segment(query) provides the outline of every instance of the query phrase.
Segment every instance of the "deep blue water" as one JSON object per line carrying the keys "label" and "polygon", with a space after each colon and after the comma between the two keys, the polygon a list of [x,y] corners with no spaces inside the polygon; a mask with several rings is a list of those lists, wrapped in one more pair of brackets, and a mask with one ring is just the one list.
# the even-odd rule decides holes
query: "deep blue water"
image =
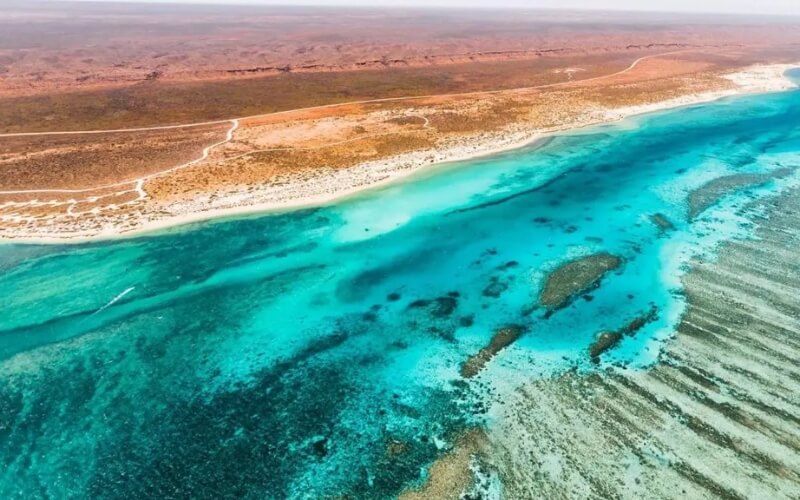
{"label": "deep blue water", "polygon": [[[73,246],[0,246],[0,377],[0,496],[245,496],[392,495],[410,483],[469,425],[492,425],[492,411],[481,395],[494,390],[496,402],[523,381],[573,369],[592,371],[613,365],[642,370],[654,362],[685,307],[679,278],[693,257],[711,258],[719,241],[749,236],[752,226],[749,202],[798,183],[797,175],[730,192],[690,222],[688,215],[689,194],[715,178],[738,173],[763,173],[800,166],[800,91],[732,99],[665,112],[584,130],[504,154],[432,169],[409,180],[315,209],[198,224],[147,237]],[[598,252],[610,252],[625,262],[595,288],[547,318],[537,299],[546,275],[564,262]],[[497,329],[511,324],[524,326],[525,335],[497,355],[475,379],[464,380],[458,367],[487,343]],[[599,331],[616,329],[655,306],[658,318],[592,364],[586,351]],[[650,219],[660,213],[676,227],[664,233]]]}

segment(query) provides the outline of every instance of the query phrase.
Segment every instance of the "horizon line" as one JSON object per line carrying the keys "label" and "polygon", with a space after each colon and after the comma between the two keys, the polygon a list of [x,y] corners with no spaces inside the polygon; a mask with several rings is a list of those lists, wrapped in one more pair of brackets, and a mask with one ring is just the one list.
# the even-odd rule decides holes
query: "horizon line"
{"label": "horizon line", "polygon": [[645,14],[664,14],[698,16],[718,15],[736,17],[749,16],[763,18],[785,17],[800,18],[800,12],[794,13],[735,11],[694,10],[680,9],[672,10],[641,8],[600,7],[590,6],[576,7],[499,5],[491,7],[472,5],[443,5],[439,4],[415,5],[403,5],[395,3],[387,5],[368,5],[346,2],[335,4],[307,3],[292,4],[285,0],[274,2],[269,0],[112,0],[33,0],[33,2],[19,1],[20,4],[28,5],[32,3],[49,4],[65,3],[102,4],[131,4],[185,6],[261,7],[335,9],[339,8],[373,10],[421,10],[428,11],[439,10],[462,11],[542,11],[565,12],[595,12]]}

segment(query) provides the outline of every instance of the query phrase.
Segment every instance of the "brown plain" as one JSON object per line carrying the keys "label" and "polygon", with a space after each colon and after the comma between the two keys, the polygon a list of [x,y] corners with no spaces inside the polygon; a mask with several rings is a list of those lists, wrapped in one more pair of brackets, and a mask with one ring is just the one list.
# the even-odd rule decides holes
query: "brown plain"
{"label": "brown plain", "polygon": [[[800,37],[796,23],[765,19],[558,11],[405,10],[335,9],[278,7],[17,2],[11,2],[0,11],[0,132],[136,127],[224,119],[354,100],[516,88],[596,76],[621,69],[643,54],[690,48],[733,50],[734,58],[718,57],[714,64],[726,67],[764,58],[757,51],[781,53],[795,49]],[[580,72],[564,72],[569,67],[581,68]]]}

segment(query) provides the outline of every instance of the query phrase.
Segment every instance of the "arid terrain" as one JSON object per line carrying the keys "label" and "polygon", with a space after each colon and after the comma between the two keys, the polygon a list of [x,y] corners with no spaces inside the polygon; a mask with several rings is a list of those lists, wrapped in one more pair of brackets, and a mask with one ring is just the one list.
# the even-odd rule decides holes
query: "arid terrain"
{"label": "arid terrain", "polygon": [[521,144],[547,132],[611,120],[634,113],[750,91],[780,90],[789,84],[781,76],[785,64],[798,60],[800,29],[781,19],[524,11],[513,12],[223,7],[70,4],[67,10],[57,3],[18,3],[0,14],[0,238],[61,239],[112,235],[236,211],[259,210],[320,202],[403,175],[431,163],[468,157]]}

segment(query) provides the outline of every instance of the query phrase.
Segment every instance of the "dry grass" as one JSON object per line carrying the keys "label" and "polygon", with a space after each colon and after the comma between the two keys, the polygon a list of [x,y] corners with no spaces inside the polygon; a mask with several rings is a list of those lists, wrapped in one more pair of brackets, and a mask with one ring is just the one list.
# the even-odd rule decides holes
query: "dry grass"
{"label": "dry grass", "polygon": [[361,163],[433,147],[434,142],[424,136],[411,133],[406,133],[367,138],[342,145],[318,148],[311,150],[299,150],[256,152],[247,156],[233,160],[206,164],[186,169],[168,176],[156,178],[146,184],[146,189],[154,198],[159,200],[179,198],[189,193],[196,193],[216,189],[235,188],[266,183],[280,183],[303,174],[350,167]]}
{"label": "dry grass", "polygon": [[34,136],[0,138],[0,190],[49,189],[81,189],[131,179],[162,170],[198,157],[203,148],[223,139],[230,124],[216,125],[165,130],[88,135]]}
{"label": "dry grass", "polygon": [[193,82],[172,82],[150,81],[123,87],[0,99],[0,132],[101,129],[185,123],[232,118],[337,103],[369,99],[478,91],[538,85],[563,81],[564,75],[551,72],[548,68],[569,64],[581,64],[588,67],[585,77],[622,68],[641,53],[631,52],[600,57],[563,60],[554,59],[489,63],[471,63],[440,67],[322,73],[304,73],[232,80],[217,80]]}

